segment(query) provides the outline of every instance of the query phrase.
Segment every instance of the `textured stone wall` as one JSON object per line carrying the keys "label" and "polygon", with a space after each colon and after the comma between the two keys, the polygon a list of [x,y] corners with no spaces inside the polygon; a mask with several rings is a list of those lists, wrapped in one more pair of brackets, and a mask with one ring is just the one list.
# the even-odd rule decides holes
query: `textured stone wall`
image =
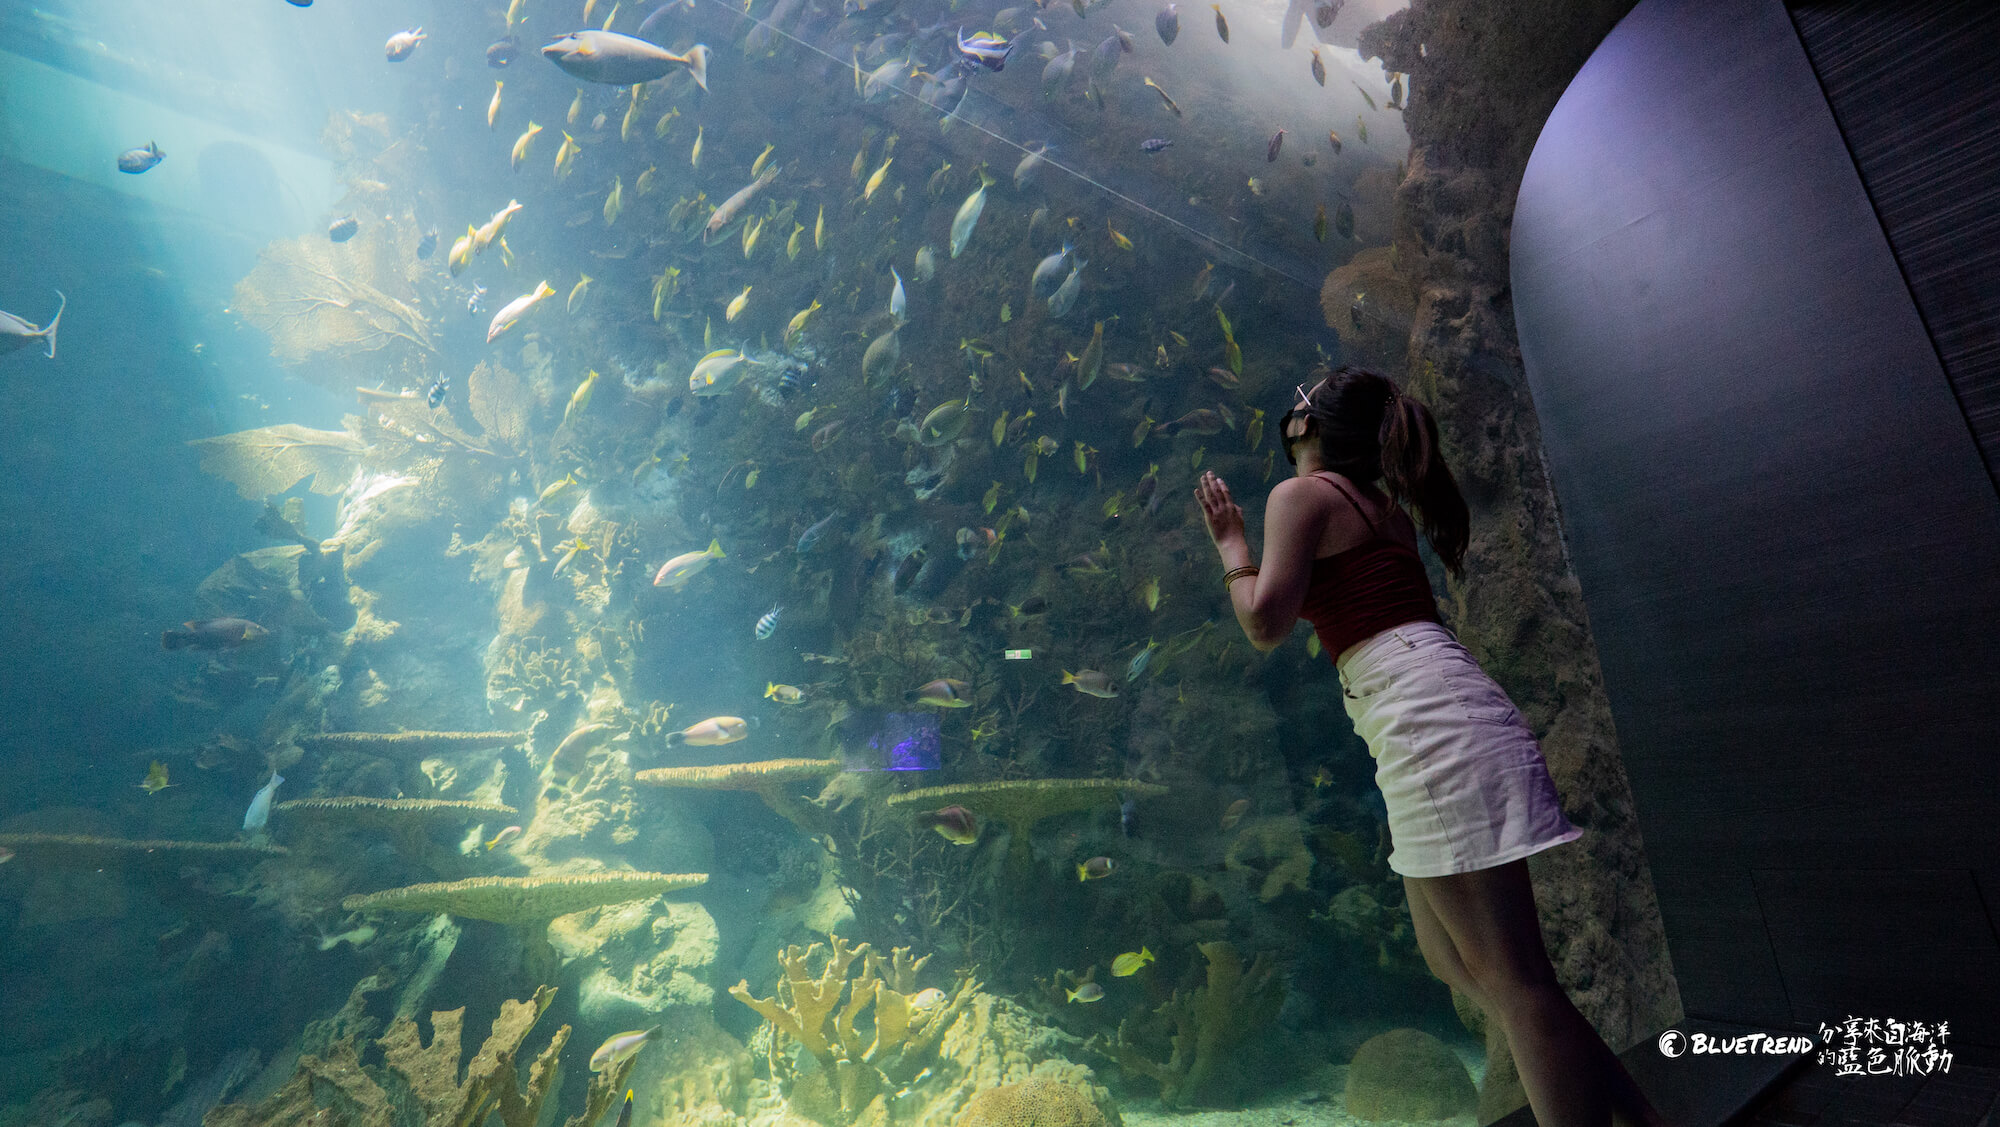
{"label": "textured stone wall", "polygon": [[[1508,237],[1516,189],[1540,128],[1566,85],[1632,0],[1565,0],[1527,5],[1481,0],[1415,0],[1411,8],[1368,30],[1362,51],[1411,76],[1406,124],[1413,141],[1408,171],[1398,190],[1393,250],[1362,257],[1328,277],[1322,301],[1350,356],[1390,371],[1436,409],[1449,457],[1475,514],[1465,581],[1450,583],[1448,610],[1463,642],[1512,695],[1539,734],[1569,817],[1587,832],[1576,847],[1550,850],[1530,861],[1548,946],[1566,988],[1614,1049],[1622,1050],[1682,1017],[1679,996],[1581,593],[1566,556],[1559,512],[1546,473],[1536,415],[1522,372],[1509,288]],[[1520,1102],[1510,1061],[1495,1060],[1481,1107],[1482,1120]]]}

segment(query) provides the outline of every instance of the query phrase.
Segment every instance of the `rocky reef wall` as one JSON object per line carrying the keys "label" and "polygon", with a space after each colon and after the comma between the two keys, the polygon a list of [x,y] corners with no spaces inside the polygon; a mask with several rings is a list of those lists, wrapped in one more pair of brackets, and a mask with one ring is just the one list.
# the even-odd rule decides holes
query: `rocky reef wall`
{"label": "rocky reef wall", "polygon": [[[1411,7],[1368,30],[1361,50],[1412,76],[1405,122],[1413,142],[1407,172],[1397,190],[1393,247],[1365,253],[1328,276],[1321,298],[1330,325],[1340,332],[1347,358],[1392,372],[1436,411],[1447,454],[1474,513],[1465,580],[1449,583],[1448,614],[1462,641],[1513,697],[1538,733],[1569,818],[1586,831],[1578,849],[1551,850],[1530,860],[1547,944],[1565,987],[1613,1048],[1622,1049],[1683,1016],[1663,929],[1580,589],[1566,556],[1560,513],[1544,463],[1534,406],[1523,376],[1509,288],[1508,236],[1517,187],[1542,123],[1591,50],[1632,5],[1631,0],[1582,0],[1528,7],[1481,0],[1415,0]],[[1520,1100],[1510,1064],[1495,1058],[1482,1101],[1482,1121]]]}

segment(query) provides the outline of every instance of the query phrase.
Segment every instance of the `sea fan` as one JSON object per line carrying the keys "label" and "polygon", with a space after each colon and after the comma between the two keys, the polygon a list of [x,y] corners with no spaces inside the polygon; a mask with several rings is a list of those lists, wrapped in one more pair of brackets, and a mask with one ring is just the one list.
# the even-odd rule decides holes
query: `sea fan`
{"label": "sea fan", "polygon": [[259,500],[285,491],[310,475],[312,492],[335,496],[345,488],[354,468],[354,459],[366,450],[361,441],[348,432],[318,430],[294,424],[282,424],[192,441],[188,444],[204,449],[200,464],[204,471],[229,480],[246,499]]}

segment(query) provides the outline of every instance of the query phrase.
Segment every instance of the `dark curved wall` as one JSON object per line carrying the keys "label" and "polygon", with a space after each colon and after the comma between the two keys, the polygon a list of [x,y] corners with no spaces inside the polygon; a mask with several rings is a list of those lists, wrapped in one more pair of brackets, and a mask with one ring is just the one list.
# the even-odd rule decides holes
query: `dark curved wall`
{"label": "dark curved wall", "polygon": [[1512,273],[1522,351],[1635,796],[1686,1010],[1692,1016],[1812,1030],[1850,1015],[1952,1022],[1954,1042],[2000,1046],[2000,499],[1794,26],[1780,0],[1644,0],[1602,44],[1551,115],[1524,176],[1513,226]]}

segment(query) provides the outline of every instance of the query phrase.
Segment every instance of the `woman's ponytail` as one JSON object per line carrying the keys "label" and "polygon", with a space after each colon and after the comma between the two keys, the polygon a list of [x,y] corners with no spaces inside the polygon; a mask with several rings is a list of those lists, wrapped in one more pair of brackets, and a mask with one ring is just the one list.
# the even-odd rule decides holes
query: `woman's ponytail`
{"label": "woman's ponytail", "polygon": [[1392,389],[1384,406],[1379,435],[1381,473],[1389,495],[1410,507],[1419,519],[1435,552],[1453,575],[1462,575],[1463,559],[1469,545],[1469,509],[1442,455],[1435,418],[1421,402]]}

